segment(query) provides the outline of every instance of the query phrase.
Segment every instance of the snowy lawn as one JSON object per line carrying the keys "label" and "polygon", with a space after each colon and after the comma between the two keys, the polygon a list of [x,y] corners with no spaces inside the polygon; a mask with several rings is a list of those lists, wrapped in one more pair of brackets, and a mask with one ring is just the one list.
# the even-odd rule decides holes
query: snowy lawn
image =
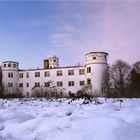
{"label": "snowy lawn", "polygon": [[0,100],[0,140],[140,140],[140,99],[124,99],[121,110],[119,107],[119,102],[109,98],[106,102],[103,98],[98,100],[103,104],[94,105],[96,104],[93,102],[89,104],[82,104],[83,100],[75,101],[68,105],[69,100],[63,99],[63,102],[57,101],[48,101],[44,99],[36,100],[29,99],[27,100],[23,99],[21,100],[15,99],[17,100]]}

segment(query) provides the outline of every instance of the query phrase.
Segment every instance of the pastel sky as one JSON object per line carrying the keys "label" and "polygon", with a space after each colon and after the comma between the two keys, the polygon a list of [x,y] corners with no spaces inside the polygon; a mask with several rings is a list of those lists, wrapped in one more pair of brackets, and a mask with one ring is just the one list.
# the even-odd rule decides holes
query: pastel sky
{"label": "pastel sky", "polygon": [[122,59],[132,64],[140,59],[140,1],[95,1],[86,1],[82,0],[74,1],[62,0],[64,1],[13,1],[0,1],[0,62],[8,60],[18,61],[20,64],[20,68],[26,68],[24,69],[32,68],[43,67],[43,60],[55,55],[60,58],[60,66],[71,66],[76,65],[80,63],[84,65],[85,61],[85,54],[92,51],[104,51],[109,53],[109,58],[108,56],[109,63],[113,63],[116,59]]}

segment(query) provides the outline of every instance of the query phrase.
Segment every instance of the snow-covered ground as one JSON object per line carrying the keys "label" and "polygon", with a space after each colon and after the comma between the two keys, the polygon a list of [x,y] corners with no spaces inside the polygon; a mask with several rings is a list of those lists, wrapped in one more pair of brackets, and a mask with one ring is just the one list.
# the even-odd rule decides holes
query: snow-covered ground
{"label": "snow-covered ground", "polygon": [[31,99],[26,100],[24,99],[20,100],[0,100],[0,140],[140,140],[140,100],[136,99],[125,99],[120,110],[119,107],[119,102],[109,98],[106,102],[104,99],[99,99],[102,104],[95,105],[94,102],[86,105],[82,104],[83,100],[75,101],[68,105],[69,100],[63,99],[63,102],[57,101],[48,101],[44,99],[36,100]]}

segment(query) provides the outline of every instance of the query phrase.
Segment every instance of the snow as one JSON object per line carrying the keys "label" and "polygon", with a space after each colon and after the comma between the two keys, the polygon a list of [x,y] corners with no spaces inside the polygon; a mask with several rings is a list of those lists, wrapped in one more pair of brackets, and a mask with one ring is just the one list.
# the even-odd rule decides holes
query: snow
{"label": "snow", "polygon": [[31,99],[25,99],[17,100],[19,99],[9,100],[4,100],[0,99],[0,140],[140,140],[140,99],[123,99],[122,106],[120,109],[120,102],[113,99],[106,99],[100,98],[99,101],[102,104],[95,104],[94,101],[88,104],[83,104],[83,99],[74,101],[69,105],[69,100],[65,99],[61,99],[61,101],[48,101],[44,99],[37,99],[39,100]]}

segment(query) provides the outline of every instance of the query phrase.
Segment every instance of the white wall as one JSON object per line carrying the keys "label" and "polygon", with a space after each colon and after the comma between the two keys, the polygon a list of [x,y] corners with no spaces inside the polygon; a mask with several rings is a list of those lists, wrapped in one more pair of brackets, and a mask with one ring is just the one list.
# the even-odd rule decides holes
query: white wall
{"label": "white wall", "polygon": [[[73,68],[73,67],[71,68],[67,68],[51,69],[41,70],[25,71],[21,71],[18,73],[23,73],[24,75],[24,77],[23,78],[19,78],[19,83],[23,83],[24,87],[23,87],[25,95],[28,92],[32,93],[31,92],[31,91],[34,86],[35,82],[39,82],[40,84],[40,86],[44,86],[44,83],[50,81],[50,80],[55,82],[55,86],[57,86],[57,82],[60,81],[64,82],[63,83],[63,87],[59,87],[62,88],[67,89],[65,90],[64,90],[67,94],[70,90],[70,92],[74,93],[81,89],[81,86],[79,85],[79,81],[84,81],[86,80],[86,76],[84,75],[79,75],[79,69],[83,69],[84,68],[85,70],[85,67],[79,67]],[[62,76],[58,76],[56,75],[57,71],[57,70],[61,70],[63,71],[63,75]],[[50,71],[50,77],[44,77],[44,72],[46,71]],[[74,75],[68,75],[68,70],[69,70],[72,69],[74,70]],[[68,81],[74,81],[74,86],[70,87],[68,85]],[[35,77],[35,72],[40,72],[40,77]],[[29,78],[26,78],[26,73],[28,72],[29,74]],[[27,83],[29,83],[29,87],[27,89],[26,84]]]}

